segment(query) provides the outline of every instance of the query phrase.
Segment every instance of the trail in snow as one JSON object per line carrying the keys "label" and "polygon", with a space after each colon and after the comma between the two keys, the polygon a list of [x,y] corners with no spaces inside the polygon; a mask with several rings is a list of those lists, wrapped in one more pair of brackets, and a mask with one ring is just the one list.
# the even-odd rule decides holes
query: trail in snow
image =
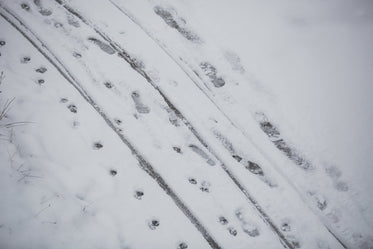
{"label": "trail in snow", "polygon": [[[123,134],[119,133],[113,122],[108,117],[72,76],[53,54],[43,42],[41,41],[15,16],[4,7],[1,8],[19,22],[21,27],[18,26],[7,17],[4,13],[0,13],[3,18],[7,21],[25,37],[62,75],[69,83],[73,85],[80,94],[97,112],[104,119],[107,124],[119,137],[122,141],[131,151],[134,156],[138,161],[143,170],[149,174],[158,184],[172,199],[179,208],[191,221],[201,233],[212,248],[221,248],[206,229],[183,202],[168,185],[164,179],[156,172],[151,164],[145,160],[141,154],[137,150],[127,139]],[[27,35],[24,31],[32,33],[33,38]],[[40,46],[36,43],[40,43]]]}
{"label": "trail in snow", "polygon": [[[263,114],[259,116],[255,106],[249,107],[252,102],[244,102],[243,94],[233,92],[232,82],[245,78],[231,73],[222,66],[206,48],[209,40],[189,25],[189,21],[179,15],[176,7],[159,5],[158,1],[128,3],[128,7],[136,13],[136,8],[141,7],[141,13],[155,21],[153,26],[141,17],[137,19],[117,1],[109,0],[116,8],[103,1],[97,1],[88,6],[79,0],[68,4],[60,0],[55,0],[58,4],[36,1],[30,6],[20,1],[6,4],[13,17],[2,11],[2,16],[16,28],[66,79],[101,116],[107,124],[130,150],[142,168],[168,195],[213,248],[234,248],[239,245],[277,248],[279,239],[285,248],[335,248],[361,246],[367,241],[368,230],[364,232],[348,224],[348,209],[358,214],[349,202],[346,211],[341,211],[338,200],[331,198],[332,191],[308,184],[314,179],[332,179],[335,188],[341,196],[346,190],[337,167],[328,167],[324,174],[319,167],[315,167],[283,138],[278,128]],[[239,57],[225,53],[225,57],[233,70],[243,75],[246,70],[239,64]],[[75,115],[81,113],[79,105],[66,98],[61,98],[61,102]],[[276,154],[275,146],[304,171],[293,170],[286,160]],[[168,35],[166,29],[162,29],[162,22],[192,46],[179,41],[178,36]],[[162,222],[155,218],[148,222],[149,229],[156,231]],[[99,9],[110,9],[111,16],[89,10],[95,6]],[[101,150],[105,144],[98,140],[93,144],[93,149]],[[263,146],[266,135],[275,144],[271,147]],[[144,193],[141,189],[135,191],[134,198],[141,200]],[[244,117],[243,110],[248,107],[253,113]],[[35,81],[42,87],[46,82],[42,77]],[[31,58],[24,55],[22,63],[28,64]],[[170,47],[170,40],[179,45],[179,49]],[[40,66],[36,72],[45,73],[47,68]],[[55,36],[56,41],[46,35],[46,30]],[[110,175],[115,176],[118,172],[112,168]],[[177,247],[187,248],[183,241]],[[24,15],[15,15],[24,11]],[[277,166],[286,166],[282,170]],[[117,22],[123,25],[123,30]]]}

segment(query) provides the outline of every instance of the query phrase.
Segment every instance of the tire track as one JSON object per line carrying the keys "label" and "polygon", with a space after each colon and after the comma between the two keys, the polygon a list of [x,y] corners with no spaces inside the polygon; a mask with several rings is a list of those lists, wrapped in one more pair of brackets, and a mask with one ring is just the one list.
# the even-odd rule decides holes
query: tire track
{"label": "tire track", "polygon": [[[0,16],[2,17],[24,37],[54,66],[57,70],[79,93],[98,113],[112,130],[116,133],[121,140],[130,150],[132,154],[137,160],[141,168],[152,178],[154,179],[163,190],[174,202],[177,206],[198,230],[213,249],[220,249],[222,248],[214,239],[207,230],[186,205],[168,185],[166,181],[159,175],[153,167],[139,152],[123,134],[119,133],[113,123],[84,89],[81,85],[66,68],[61,62],[41,40],[22,22],[19,18],[0,3]],[[15,18],[15,21],[11,20]]]}
{"label": "tire track", "polygon": [[295,248],[293,245],[285,236],[281,231],[274,223],[267,213],[263,209],[256,200],[243,185],[227,167],[223,161],[213,149],[207,143],[193,126],[177,108],[168,98],[164,92],[155,84],[151,78],[142,68],[138,66],[137,61],[124,49],[117,43],[110,38],[107,34],[100,30],[96,26],[70,6],[60,0],[54,0],[59,4],[63,6],[66,10],[78,18],[92,29],[116,50],[119,56],[125,60],[134,70],[144,77],[149,84],[158,92],[163,99],[167,105],[186,126],[198,140],[220,163],[220,165],[225,172],[231,179],[238,188],[245,196],[249,202],[257,211],[259,215],[262,219],[271,229],[275,233],[279,239],[283,246],[291,249]]}

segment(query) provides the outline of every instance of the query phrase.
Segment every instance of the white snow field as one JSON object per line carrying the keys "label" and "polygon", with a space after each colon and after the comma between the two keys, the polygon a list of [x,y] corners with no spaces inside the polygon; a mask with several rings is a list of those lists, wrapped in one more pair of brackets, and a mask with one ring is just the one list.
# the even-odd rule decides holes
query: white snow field
{"label": "white snow field", "polygon": [[0,0],[0,188],[0,249],[74,249],[187,249],[217,248],[236,249],[272,249],[285,248],[332,249],[336,248],[373,249],[373,168],[373,107],[373,2],[368,0],[295,1],[225,0]]}

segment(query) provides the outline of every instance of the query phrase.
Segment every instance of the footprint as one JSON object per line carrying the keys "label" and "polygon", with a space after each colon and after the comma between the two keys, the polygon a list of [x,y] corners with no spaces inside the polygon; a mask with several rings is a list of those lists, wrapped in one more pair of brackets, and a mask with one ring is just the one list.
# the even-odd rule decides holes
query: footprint
{"label": "footprint", "polygon": [[206,160],[206,161],[209,165],[214,166],[216,164],[214,160],[213,160],[201,149],[197,146],[192,144],[188,146],[197,154],[201,157]]}
{"label": "footprint", "polygon": [[228,224],[228,220],[223,216],[220,216],[219,219],[219,223],[223,225],[224,225]]}
{"label": "footprint", "polygon": [[62,23],[58,22],[57,21],[54,25],[55,28],[60,28],[64,25]]}
{"label": "footprint", "polygon": [[73,52],[73,56],[76,58],[80,58],[83,56],[81,54],[77,52]]}
{"label": "footprint", "polygon": [[332,209],[326,216],[330,219],[332,223],[338,223],[340,220],[340,212],[335,209]]}
{"label": "footprint", "polygon": [[114,119],[114,121],[117,125],[121,125],[122,123],[123,122],[119,119]]}
{"label": "footprint", "polygon": [[282,222],[281,229],[282,231],[287,232],[291,231],[291,228],[289,224],[287,223],[289,222],[284,222],[283,224]]}
{"label": "footprint", "polygon": [[196,185],[197,184],[197,180],[195,178],[189,177],[188,180],[190,183]]}
{"label": "footprint", "polygon": [[113,87],[112,83],[107,81],[108,82],[104,82],[104,85],[109,89],[111,89]]}
{"label": "footprint", "polygon": [[79,28],[80,26],[80,24],[78,20],[72,15],[68,14],[67,17],[68,24],[76,28]]}
{"label": "footprint", "polygon": [[200,64],[200,68],[204,71],[205,75],[209,77],[209,78],[216,88],[219,88],[225,85],[225,82],[223,78],[218,76],[217,75],[217,70],[213,65],[208,62],[203,62],[201,63]]}
{"label": "footprint", "polygon": [[137,91],[133,91],[135,92],[132,92],[131,96],[135,104],[135,105],[137,112],[145,114],[148,114],[150,112],[150,108],[143,104],[141,100],[140,95]]}
{"label": "footprint", "polygon": [[149,223],[148,221],[148,225],[151,230],[155,230],[160,224],[158,220],[155,219],[151,220]]}
{"label": "footprint", "polygon": [[210,192],[210,188],[211,184],[209,182],[205,181],[204,180],[201,184],[200,190],[203,192],[207,192],[208,193]]}
{"label": "footprint", "polygon": [[73,113],[77,113],[77,107],[73,104],[71,104],[66,107]]}
{"label": "footprint", "polygon": [[39,85],[41,85],[45,83],[45,80],[44,79],[40,79],[37,81]]}
{"label": "footprint", "polygon": [[341,181],[338,181],[334,182],[334,185],[335,189],[341,192],[345,192],[349,190],[349,188],[346,182]]}
{"label": "footprint", "polygon": [[21,6],[21,8],[27,11],[31,10],[30,9],[30,6],[28,4],[24,3],[22,3]]}
{"label": "footprint", "polygon": [[182,18],[178,16],[176,10],[172,8],[166,8],[158,5],[153,8],[154,12],[163,19],[166,24],[171,27],[175,29],[185,38],[190,41],[197,43],[201,43],[202,41],[200,37],[186,27],[186,21]]}
{"label": "footprint", "polygon": [[68,99],[66,98],[61,98],[60,101],[62,103],[67,103],[68,101]]}
{"label": "footprint", "polygon": [[40,67],[35,70],[35,71],[42,74],[46,72],[48,70],[44,67]]}
{"label": "footprint", "polygon": [[134,197],[139,200],[141,200],[143,198],[144,194],[144,192],[140,190],[136,190],[134,194]]}
{"label": "footprint", "polygon": [[225,57],[229,63],[232,69],[233,70],[238,72],[242,74],[245,73],[245,69],[242,65],[241,60],[239,56],[233,52],[229,51],[228,51],[224,53]]}
{"label": "footprint", "polygon": [[264,175],[262,168],[257,164],[253,162],[249,161],[247,161],[247,164],[245,166],[251,173],[262,176]]}
{"label": "footprint", "polygon": [[180,244],[179,242],[177,249],[187,249],[188,247],[188,246],[185,242],[181,242]]}
{"label": "footprint", "polygon": [[237,162],[241,162],[242,161],[242,157],[241,157],[237,155],[232,155],[232,156]]}
{"label": "footprint", "polygon": [[109,45],[95,38],[91,37],[87,39],[92,42],[96,45],[103,51],[108,54],[113,55],[111,54],[115,54],[115,50]]}
{"label": "footprint", "polygon": [[296,239],[293,235],[289,235],[285,237],[287,238],[286,239],[291,243],[294,248],[300,248],[301,246],[301,245],[300,241]]}
{"label": "footprint", "polygon": [[327,205],[327,200],[320,194],[316,192],[309,191],[308,193],[312,198],[313,196],[313,201],[314,201],[318,208],[318,209],[322,211],[326,209]]}
{"label": "footprint", "polygon": [[330,248],[327,242],[325,241],[319,240],[318,242],[317,240],[317,245],[319,249],[330,249]]}
{"label": "footprint", "polygon": [[26,57],[21,58],[21,63],[26,64],[30,62],[31,58],[28,56],[24,56]]}
{"label": "footprint", "polygon": [[260,232],[258,226],[253,222],[247,219],[244,214],[242,210],[243,209],[240,209],[236,210],[235,214],[238,220],[240,221],[242,230],[251,237],[256,237],[260,235]]}
{"label": "footprint", "polygon": [[170,123],[176,127],[179,127],[180,126],[180,122],[179,119],[173,110],[167,110],[167,111],[169,114],[169,119]]}
{"label": "footprint", "polygon": [[117,170],[112,169],[111,171],[110,169],[110,175],[115,176],[117,175]]}
{"label": "footprint", "polygon": [[3,46],[7,45],[6,44],[6,42],[2,40],[0,40],[0,47]]}
{"label": "footprint", "polygon": [[282,151],[287,157],[297,165],[303,169],[306,170],[312,169],[312,167],[311,163],[302,156],[297,150],[292,147],[282,138],[281,137],[280,133],[277,127],[275,126],[270,122],[265,114],[260,112],[256,112],[255,117],[256,121],[259,123],[260,127],[264,133],[268,136],[271,142],[276,146],[278,150]]}
{"label": "footprint", "polygon": [[75,130],[76,129],[80,126],[80,123],[77,121],[73,121],[72,126]]}
{"label": "footprint", "polygon": [[47,9],[45,9],[41,8],[39,11],[40,14],[44,16],[50,16],[53,12],[51,10]]}
{"label": "footprint", "polygon": [[[214,131],[214,135],[218,138],[224,147],[225,148],[232,154],[235,154],[235,149],[234,151],[233,145],[226,137],[217,131]],[[217,122],[216,119],[215,121]]]}
{"label": "footprint", "polygon": [[173,149],[175,151],[178,153],[182,153],[180,148],[176,146],[174,146]]}
{"label": "footprint", "polygon": [[102,143],[98,142],[95,142],[93,146],[93,148],[98,150],[99,149],[103,148],[103,147]]}
{"label": "footprint", "polygon": [[237,230],[233,227],[228,227],[228,230],[231,235],[236,236],[237,234]]}
{"label": "footprint", "polygon": [[255,224],[249,223],[245,223],[241,224],[243,231],[251,237],[256,237],[260,235],[260,233],[258,229]]}

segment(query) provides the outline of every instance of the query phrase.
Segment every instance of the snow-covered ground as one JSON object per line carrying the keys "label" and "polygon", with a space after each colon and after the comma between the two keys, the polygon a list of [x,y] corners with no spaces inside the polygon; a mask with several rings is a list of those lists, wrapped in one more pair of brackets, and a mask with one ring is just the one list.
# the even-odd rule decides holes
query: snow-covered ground
{"label": "snow-covered ground", "polygon": [[236,0],[232,1],[132,0],[68,0],[0,0],[0,70],[3,74],[0,86],[0,107],[11,101],[10,108],[0,120],[0,248],[279,248],[373,248],[373,200],[371,190],[373,134],[369,132],[373,124],[373,45],[373,4],[368,0],[346,1],[282,1]]}

